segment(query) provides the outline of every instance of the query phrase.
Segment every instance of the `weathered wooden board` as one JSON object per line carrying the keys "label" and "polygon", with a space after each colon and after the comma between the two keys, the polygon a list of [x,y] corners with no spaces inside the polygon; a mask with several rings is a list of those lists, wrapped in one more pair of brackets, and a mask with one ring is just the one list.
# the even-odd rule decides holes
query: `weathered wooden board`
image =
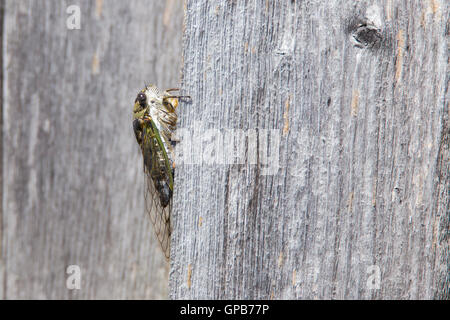
{"label": "weathered wooden board", "polygon": [[[0,299],[72,299],[165,298],[168,293],[168,268],[144,211],[142,160],[131,127],[131,110],[137,93],[146,83],[155,83],[163,87],[179,86],[183,5],[181,1],[122,0],[96,1],[43,1],[7,0],[4,4],[2,67],[3,91],[3,196],[1,218]],[[81,272],[81,290],[66,289],[67,265],[79,265]],[[66,26],[68,5],[78,5],[81,10],[81,30],[69,30]]]}
{"label": "weathered wooden board", "polygon": [[[192,104],[180,106],[181,150],[177,164],[170,286],[170,296],[174,298],[375,299],[410,299],[449,298],[449,172],[448,45],[448,1],[307,1],[225,1],[188,0],[186,6],[182,90],[192,96]],[[244,156],[230,164],[229,157],[235,153],[226,141],[239,129],[244,137]],[[264,129],[272,130],[266,137]],[[379,270],[380,282],[375,281]]]}

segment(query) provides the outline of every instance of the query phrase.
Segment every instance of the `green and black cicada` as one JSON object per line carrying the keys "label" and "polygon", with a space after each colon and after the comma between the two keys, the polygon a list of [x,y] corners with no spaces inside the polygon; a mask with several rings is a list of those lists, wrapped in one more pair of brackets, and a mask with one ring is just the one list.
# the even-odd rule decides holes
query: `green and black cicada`
{"label": "green and black cicada", "polygon": [[168,260],[170,253],[170,243],[171,227],[170,216],[172,204],[172,199],[174,183],[174,156],[172,136],[177,124],[177,116],[176,109],[178,105],[178,99],[184,97],[170,94],[178,89],[169,89],[163,92],[153,85],[149,85],[139,92],[135,101],[133,112],[133,129],[138,143],[142,151],[146,181],[145,196],[146,210],[149,215],[159,242],[166,257]]}

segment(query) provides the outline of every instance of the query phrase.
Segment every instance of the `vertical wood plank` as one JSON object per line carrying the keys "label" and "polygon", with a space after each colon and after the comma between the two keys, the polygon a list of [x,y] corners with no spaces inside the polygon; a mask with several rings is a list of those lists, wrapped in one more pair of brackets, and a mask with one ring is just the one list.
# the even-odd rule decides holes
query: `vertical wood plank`
{"label": "vertical wood plank", "polygon": [[[411,299],[448,298],[449,287],[448,196],[448,46],[448,4],[444,1],[267,1],[188,1],[186,5],[184,43],[183,90],[192,96],[192,106],[180,108],[180,132],[184,132],[178,147],[182,151],[177,162],[170,294],[171,298],[216,299],[230,298],[245,299]],[[243,140],[243,158],[229,160],[239,152],[226,139]],[[380,271],[380,285],[373,288],[371,280]]]}
{"label": "vertical wood plank", "polygon": [[0,65],[0,87],[1,91],[0,98],[0,297],[3,297],[5,288],[4,274],[2,266],[4,264],[3,245],[2,247],[3,239],[3,222],[4,218],[3,207],[3,33],[4,11],[4,1],[0,0]]}
{"label": "vertical wood plank", "polygon": [[[2,282],[1,299],[118,299],[159,299],[167,297],[168,268],[144,210],[142,161],[132,130],[132,106],[137,93],[147,82],[164,87],[178,87],[181,57],[182,7],[181,1],[119,0],[99,1],[16,1],[6,0],[5,5],[5,19],[2,31],[4,48],[2,56],[3,66],[3,186],[0,278]],[[66,289],[67,265],[78,265],[81,270],[81,290]],[[69,5],[77,5],[81,10],[81,30],[69,30],[65,24],[69,14],[65,11]]]}

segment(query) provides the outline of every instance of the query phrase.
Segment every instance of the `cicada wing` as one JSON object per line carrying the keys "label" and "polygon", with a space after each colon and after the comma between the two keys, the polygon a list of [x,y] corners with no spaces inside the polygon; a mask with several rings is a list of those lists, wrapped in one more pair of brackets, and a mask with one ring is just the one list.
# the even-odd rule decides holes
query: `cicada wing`
{"label": "cicada wing", "polygon": [[157,192],[153,181],[150,172],[146,169],[144,169],[146,176],[145,181],[146,185],[145,192],[145,196],[146,210],[148,214],[153,225],[154,230],[157,238],[161,246],[163,252],[166,258],[169,259],[170,253],[170,236],[172,231],[171,227],[170,214],[172,207],[172,198],[166,207],[162,207],[159,196]]}

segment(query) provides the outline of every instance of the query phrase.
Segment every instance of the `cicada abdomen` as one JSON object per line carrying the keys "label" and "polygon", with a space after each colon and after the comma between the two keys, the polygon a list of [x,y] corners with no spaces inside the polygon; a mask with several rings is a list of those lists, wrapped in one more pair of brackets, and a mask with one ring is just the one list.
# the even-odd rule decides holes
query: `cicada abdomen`
{"label": "cicada abdomen", "polygon": [[170,236],[172,231],[170,217],[172,205],[174,168],[172,141],[172,134],[176,128],[177,118],[176,109],[180,96],[176,96],[169,93],[169,92],[177,89],[170,89],[162,92],[152,84],[140,91],[135,101],[133,113],[133,127],[137,141],[140,146],[143,155],[144,169],[146,176],[145,196],[146,210],[154,227],[155,233],[167,260],[170,255]]}

